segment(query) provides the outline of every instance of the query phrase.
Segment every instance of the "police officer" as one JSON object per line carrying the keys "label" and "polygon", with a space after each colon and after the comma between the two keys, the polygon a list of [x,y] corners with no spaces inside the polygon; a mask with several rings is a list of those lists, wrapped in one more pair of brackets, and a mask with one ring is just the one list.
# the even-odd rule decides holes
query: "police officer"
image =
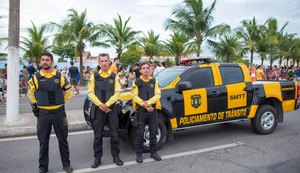
{"label": "police officer", "polygon": [[101,158],[103,154],[102,143],[103,132],[106,120],[108,118],[109,125],[110,131],[110,135],[111,153],[113,158],[113,162],[117,165],[122,167],[123,163],[120,159],[119,154],[120,153],[119,146],[119,137],[118,133],[119,125],[119,121],[116,109],[114,108],[115,102],[119,99],[120,95],[120,91],[121,87],[118,76],[114,73],[109,70],[110,59],[108,54],[99,54],[98,58],[98,62],[101,68],[100,70],[95,72],[90,78],[88,86],[88,96],[90,100],[94,103],[96,107],[95,112],[95,118],[92,122],[92,126],[94,133],[94,142],[93,146],[94,152],[94,156],[95,160],[91,166],[93,168],[97,168],[101,163]]}
{"label": "police officer", "polygon": [[29,99],[36,104],[38,108],[37,119],[37,134],[40,145],[39,158],[39,172],[43,173],[48,172],[49,154],[49,139],[52,127],[53,125],[59,144],[59,148],[63,169],[68,173],[70,173],[74,170],[70,167],[69,152],[69,148],[67,139],[68,135],[68,124],[64,107],[65,101],[69,100],[72,96],[72,92],[70,90],[71,86],[68,82],[64,76],[52,69],[53,59],[53,55],[50,53],[43,53],[40,58],[40,62],[41,70],[35,74],[33,76],[28,82],[28,84],[30,87],[28,94]]}
{"label": "police officer", "polygon": [[157,111],[155,107],[156,104],[159,100],[161,96],[160,90],[158,86],[158,81],[150,77],[151,73],[150,64],[147,62],[142,62],[140,65],[140,70],[141,74],[140,78],[137,78],[132,87],[133,89],[133,102],[137,104],[136,112],[138,115],[138,123],[136,137],[136,163],[143,163],[142,151],[144,139],[144,129],[146,124],[148,124],[150,133],[150,153],[151,151],[150,157],[157,161],[161,161],[161,157],[157,153],[157,146],[156,148],[157,140],[156,136],[157,130],[158,118]]}

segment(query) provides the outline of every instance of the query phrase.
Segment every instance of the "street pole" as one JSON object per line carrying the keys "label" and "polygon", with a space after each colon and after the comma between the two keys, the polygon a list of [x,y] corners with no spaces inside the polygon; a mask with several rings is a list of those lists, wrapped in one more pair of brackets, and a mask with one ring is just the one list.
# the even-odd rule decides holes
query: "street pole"
{"label": "street pole", "polygon": [[8,40],[8,47],[7,70],[7,100],[6,115],[6,119],[8,123],[15,123],[20,119],[19,112],[19,40],[20,30],[19,32],[20,26],[20,0],[9,0],[9,17]]}

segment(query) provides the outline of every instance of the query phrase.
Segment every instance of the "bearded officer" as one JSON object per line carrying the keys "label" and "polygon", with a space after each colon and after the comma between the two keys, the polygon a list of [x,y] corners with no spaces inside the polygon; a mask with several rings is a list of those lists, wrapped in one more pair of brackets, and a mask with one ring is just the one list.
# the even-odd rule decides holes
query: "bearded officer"
{"label": "bearded officer", "polygon": [[143,163],[142,150],[143,150],[144,134],[145,125],[149,125],[150,139],[150,153],[151,151],[150,157],[157,161],[161,161],[161,157],[157,153],[157,140],[156,136],[157,130],[158,118],[157,111],[155,107],[156,104],[159,100],[161,96],[161,92],[158,86],[158,81],[150,77],[151,70],[150,69],[150,64],[147,62],[142,62],[140,65],[140,70],[141,74],[140,78],[137,78],[132,87],[133,89],[133,102],[137,104],[136,112],[138,116],[138,123],[136,135],[136,145],[135,143],[136,151],[136,163]]}
{"label": "bearded officer", "polygon": [[108,117],[110,131],[110,135],[111,153],[113,158],[113,162],[117,165],[122,167],[123,163],[120,159],[119,154],[120,153],[119,146],[119,136],[118,132],[119,126],[119,120],[117,112],[115,108],[115,102],[119,99],[121,86],[119,82],[119,77],[117,76],[109,70],[110,60],[108,54],[99,54],[98,58],[98,62],[101,68],[101,69],[93,74],[90,79],[88,86],[88,96],[90,100],[94,103],[96,107],[95,112],[95,118],[92,122],[92,126],[94,133],[94,144],[93,142],[94,156],[95,160],[91,166],[93,168],[97,168],[101,163],[101,158],[103,154],[103,150],[102,146],[103,140],[103,132],[106,120]]}
{"label": "bearded officer", "polygon": [[52,69],[53,59],[53,55],[50,53],[42,53],[40,59],[40,65],[42,69],[34,75],[28,82],[30,88],[28,92],[28,96],[31,101],[37,105],[35,113],[37,117],[37,134],[40,145],[39,156],[39,172],[43,173],[48,172],[49,154],[49,139],[52,127],[54,128],[59,144],[59,148],[63,169],[68,173],[70,173],[74,170],[70,167],[69,152],[69,148],[67,139],[68,135],[68,124],[64,107],[65,101],[69,100],[72,96],[72,92],[70,90],[71,86],[68,82],[66,78],[58,72]]}

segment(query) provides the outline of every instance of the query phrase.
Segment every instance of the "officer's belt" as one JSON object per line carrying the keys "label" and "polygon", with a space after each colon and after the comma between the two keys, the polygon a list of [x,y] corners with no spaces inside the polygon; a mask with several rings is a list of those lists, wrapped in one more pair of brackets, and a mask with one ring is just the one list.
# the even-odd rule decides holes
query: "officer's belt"
{"label": "officer's belt", "polygon": [[39,112],[49,114],[53,114],[64,110],[66,108],[63,106],[59,107],[58,109],[48,110],[47,109],[39,108]]}

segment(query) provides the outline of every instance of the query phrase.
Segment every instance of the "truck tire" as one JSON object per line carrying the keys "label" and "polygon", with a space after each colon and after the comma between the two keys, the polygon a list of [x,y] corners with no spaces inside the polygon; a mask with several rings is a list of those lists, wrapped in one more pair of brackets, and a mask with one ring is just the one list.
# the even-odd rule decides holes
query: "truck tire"
{"label": "truck tire", "polygon": [[251,125],[254,131],[259,134],[263,135],[270,134],[274,131],[277,126],[278,122],[277,110],[273,107],[269,105],[264,105],[260,106],[254,118],[252,119],[251,120]]}
{"label": "truck tire", "polygon": [[[158,119],[158,134],[156,135],[157,137],[157,147],[158,151],[166,142],[166,138],[167,134],[166,126],[163,121],[159,118]],[[145,127],[144,135],[143,152],[150,152],[150,136],[148,126],[147,124]],[[130,136],[131,142],[134,148],[135,148],[136,131],[136,127],[131,127]]]}

